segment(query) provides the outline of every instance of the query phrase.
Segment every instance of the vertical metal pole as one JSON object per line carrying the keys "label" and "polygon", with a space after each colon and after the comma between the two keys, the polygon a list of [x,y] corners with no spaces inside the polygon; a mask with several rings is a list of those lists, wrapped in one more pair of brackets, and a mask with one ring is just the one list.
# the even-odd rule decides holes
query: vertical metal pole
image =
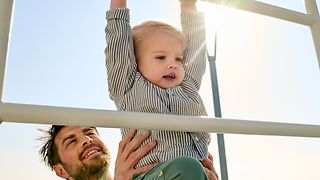
{"label": "vertical metal pole", "polygon": [[[4,88],[5,73],[6,65],[7,55],[9,43],[9,39],[11,26],[11,20],[13,9],[14,4],[14,0],[0,0],[0,49],[0,108],[1,108],[4,92],[3,94]],[[0,120],[0,125],[1,123],[1,118]]]}
{"label": "vertical metal pole", "polygon": [[[310,27],[316,52],[318,61],[318,65],[320,69],[320,20],[319,20],[311,26]],[[319,12],[317,6],[317,4],[315,0],[305,0],[305,5],[307,14],[310,15],[320,18],[319,16]]]}
{"label": "vertical metal pole", "polygon": [[[217,33],[215,33],[214,52],[214,56],[207,55],[208,57],[209,65],[210,69],[211,81],[212,93],[214,105],[215,115],[215,117],[222,117],[220,101],[218,84],[216,67],[217,37]],[[219,153],[220,164],[221,180],[228,180],[228,176],[227,165],[225,148],[224,135],[222,134],[217,134],[218,147]]]}

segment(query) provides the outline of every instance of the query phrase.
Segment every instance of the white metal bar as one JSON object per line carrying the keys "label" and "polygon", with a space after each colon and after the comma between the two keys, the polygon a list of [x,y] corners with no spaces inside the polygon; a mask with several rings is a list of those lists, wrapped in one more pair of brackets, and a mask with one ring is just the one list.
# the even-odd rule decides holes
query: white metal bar
{"label": "white metal bar", "polygon": [[205,1],[220,4],[235,8],[240,9],[259,14],[284,20],[291,22],[297,23],[303,25],[309,26],[311,30],[312,35],[316,53],[318,61],[318,65],[320,69],[320,18],[319,13],[317,8],[317,4],[315,0],[305,0],[305,4],[307,12],[307,14],[302,13],[295,11],[279,7],[264,3],[252,0],[202,0]]}
{"label": "white metal bar", "polygon": [[[8,52],[9,41],[11,26],[11,19],[13,10],[14,2],[13,0],[0,0],[0,50],[0,108],[1,110],[3,96],[4,94],[4,90],[5,84],[4,86],[5,76],[6,63]],[[0,125],[1,123],[2,122],[0,118]]]}
{"label": "white metal bar", "polygon": [[[319,68],[320,68],[320,21],[317,21],[317,22],[310,26],[311,31],[315,48],[317,56]],[[306,10],[308,15],[313,16],[319,18],[319,13],[316,2],[315,0],[305,0],[305,4]]]}
{"label": "white metal bar", "polygon": [[[308,137],[320,137],[320,125],[315,125],[293,124],[283,123],[252,121],[218,118],[203,117],[181,116],[157,114],[151,114],[102,110],[72,108],[60,107],[4,103],[2,100],[4,85],[6,61],[8,49],[14,0],[1,0],[0,3],[0,86],[0,121],[27,123],[54,124],[69,125],[88,125],[102,127],[113,127],[117,128],[121,127],[147,129],[161,129],[183,131],[200,131],[222,133],[251,134],[262,135],[297,136]],[[318,38],[319,36],[318,32],[319,17],[304,14],[253,1],[228,1],[227,5],[232,5],[238,8],[294,22],[310,26]],[[307,10],[313,12],[315,10]],[[221,1],[209,0],[219,2]]]}
{"label": "white metal bar", "polygon": [[275,6],[252,0],[202,0],[205,1],[210,2],[240,9],[255,13],[272,17],[296,23],[303,25],[311,26],[317,22],[320,22],[320,18],[318,17],[309,15],[295,11]]}
{"label": "white metal bar", "polygon": [[258,135],[296,136],[307,137],[320,137],[320,125],[292,124],[271,122],[253,121],[219,118],[189,116],[185,116],[158,114],[152,114],[132,112],[122,112],[106,110],[86,109],[61,107],[45,106],[7,103],[3,103],[0,112],[0,120],[8,122],[31,123],[70,125],[81,125],[103,127],[150,129],[161,129],[177,131],[195,131],[221,133],[249,134]]}
{"label": "white metal bar", "polygon": [[319,16],[319,14],[316,2],[315,0],[305,0],[304,3],[305,1],[305,5],[307,13],[308,14],[312,16]]}
{"label": "white metal bar", "polygon": [[8,50],[10,33],[11,25],[11,19],[13,10],[14,2],[13,0],[0,0],[0,48],[0,101],[2,100],[4,88],[5,73],[7,54]]}

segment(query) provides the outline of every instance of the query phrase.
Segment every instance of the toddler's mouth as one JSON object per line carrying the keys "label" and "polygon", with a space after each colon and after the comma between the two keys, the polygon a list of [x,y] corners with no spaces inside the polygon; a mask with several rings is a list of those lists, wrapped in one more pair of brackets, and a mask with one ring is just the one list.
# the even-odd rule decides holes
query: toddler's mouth
{"label": "toddler's mouth", "polygon": [[164,75],[163,78],[170,79],[175,79],[176,77],[175,73],[169,73],[171,74]]}
{"label": "toddler's mouth", "polygon": [[170,79],[174,79],[176,77],[173,75],[166,75],[164,76],[163,77],[163,78]]}

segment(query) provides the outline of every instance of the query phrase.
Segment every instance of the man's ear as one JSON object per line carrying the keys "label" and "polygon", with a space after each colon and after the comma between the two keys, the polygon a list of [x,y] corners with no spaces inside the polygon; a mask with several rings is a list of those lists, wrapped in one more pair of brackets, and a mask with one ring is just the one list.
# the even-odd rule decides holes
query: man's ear
{"label": "man's ear", "polygon": [[63,164],[57,163],[59,164],[53,165],[54,172],[55,170],[56,175],[62,178],[66,179],[70,177],[68,173],[67,173],[62,165]]}

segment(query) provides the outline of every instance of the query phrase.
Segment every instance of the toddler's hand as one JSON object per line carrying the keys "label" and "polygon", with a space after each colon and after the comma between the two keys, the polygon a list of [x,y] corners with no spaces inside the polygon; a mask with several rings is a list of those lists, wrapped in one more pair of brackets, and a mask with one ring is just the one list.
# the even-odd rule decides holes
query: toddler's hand
{"label": "toddler's hand", "polygon": [[196,10],[196,4],[197,0],[179,0],[180,2],[181,11],[182,10]]}
{"label": "toddler's hand", "polygon": [[181,5],[194,5],[195,4],[197,0],[179,0]]}

